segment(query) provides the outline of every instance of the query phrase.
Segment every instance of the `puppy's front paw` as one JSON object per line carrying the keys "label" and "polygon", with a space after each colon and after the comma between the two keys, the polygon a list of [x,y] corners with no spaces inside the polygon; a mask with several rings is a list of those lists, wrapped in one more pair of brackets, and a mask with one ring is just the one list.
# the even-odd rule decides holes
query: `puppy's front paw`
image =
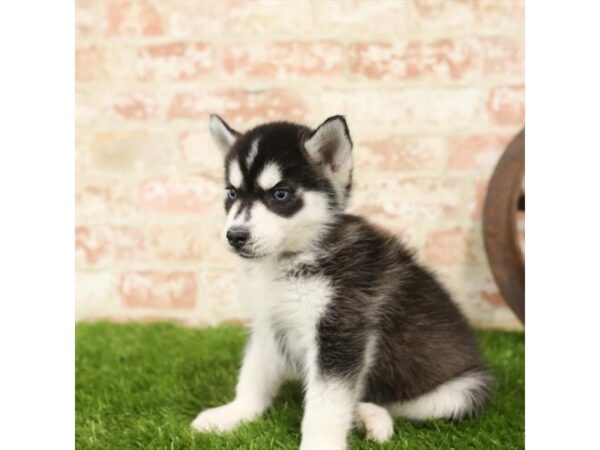
{"label": "puppy's front paw", "polygon": [[230,431],[237,427],[241,422],[253,419],[259,414],[254,410],[234,401],[228,404],[218,407],[209,409],[202,412],[195,418],[191,425],[194,430],[202,432],[209,432],[220,433]]}

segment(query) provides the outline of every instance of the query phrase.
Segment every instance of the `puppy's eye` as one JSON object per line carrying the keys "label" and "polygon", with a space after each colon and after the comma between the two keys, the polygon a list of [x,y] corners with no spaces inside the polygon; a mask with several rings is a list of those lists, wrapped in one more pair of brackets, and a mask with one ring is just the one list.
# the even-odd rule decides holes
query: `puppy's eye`
{"label": "puppy's eye", "polygon": [[284,201],[288,199],[290,194],[288,190],[280,189],[276,189],[273,193],[273,198],[278,201]]}
{"label": "puppy's eye", "polygon": [[237,193],[235,189],[233,188],[227,188],[227,194],[228,198],[232,200],[236,198],[237,197]]}

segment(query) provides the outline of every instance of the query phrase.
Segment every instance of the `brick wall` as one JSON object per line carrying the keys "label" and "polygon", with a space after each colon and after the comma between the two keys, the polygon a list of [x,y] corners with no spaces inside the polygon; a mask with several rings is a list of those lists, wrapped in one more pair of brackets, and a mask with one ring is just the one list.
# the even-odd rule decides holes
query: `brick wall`
{"label": "brick wall", "polygon": [[76,95],[77,315],[78,319],[150,320],[166,318],[200,326],[244,318],[235,296],[236,262],[221,246],[218,237],[223,222],[221,157],[208,137],[207,114],[215,111],[240,130],[271,119],[291,119],[315,126],[330,115],[345,114],[355,143],[355,191],[352,210],[404,235],[423,260],[435,266],[473,322],[481,325],[511,327],[518,324],[498,294],[486,261],[481,239],[481,209],[486,183],[506,143],[524,125],[523,2],[510,0],[462,1],[122,1],[76,1]]}

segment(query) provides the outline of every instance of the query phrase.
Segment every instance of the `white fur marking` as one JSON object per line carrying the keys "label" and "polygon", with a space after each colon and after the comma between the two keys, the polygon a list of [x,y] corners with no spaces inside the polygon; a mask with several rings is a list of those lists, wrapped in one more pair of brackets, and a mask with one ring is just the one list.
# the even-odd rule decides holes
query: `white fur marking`
{"label": "white fur marking", "polygon": [[[251,251],[261,256],[283,251],[292,252],[306,250],[325,229],[326,225],[333,217],[328,208],[328,200],[325,194],[314,192],[300,193],[304,200],[304,207],[294,215],[288,218],[282,217],[272,212],[261,201],[256,201],[251,205],[250,220],[245,223],[245,214],[241,214],[234,222],[242,221],[249,228],[251,239]],[[233,219],[226,224],[227,229],[233,224]]]}
{"label": "white fur marking", "polygon": [[242,173],[237,160],[233,159],[230,163],[229,168],[229,182],[238,190],[241,186],[243,178]]}
{"label": "white fur marking", "polygon": [[300,450],[331,449],[342,450],[347,448],[347,435],[351,429],[356,407],[356,400],[355,393],[351,387],[342,382],[330,380],[326,381],[317,378],[309,381],[306,391],[306,404],[304,417],[302,423],[302,437]]}
{"label": "white fur marking", "polygon": [[263,327],[268,329],[275,325],[283,334],[279,337],[284,339],[288,354],[294,361],[294,369],[302,369],[300,375],[306,371],[309,360],[316,360],[316,326],[331,299],[333,293],[329,281],[320,277],[312,277],[307,279],[287,278],[281,275],[290,268],[282,266],[280,261],[275,258],[266,257],[257,264],[248,260],[246,270],[242,277],[241,289],[244,304],[248,309],[247,313],[255,320],[256,328]]}
{"label": "white fur marking", "polygon": [[429,392],[409,401],[395,403],[387,406],[388,411],[395,417],[404,417],[415,420],[425,420],[435,418],[449,418],[460,417],[464,411],[472,409],[473,403],[473,393],[477,391],[485,385],[486,381],[482,378],[480,374],[466,374],[446,382]]}
{"label": "white fur marking", "polygon": [[250,150],[246,158],[246,166],[249,170],[258,153],[258,146],[261,138],[259,137],[258,137],[252,142]]}
{"label": "white fur marking", "polygon": [[239,217],[238,212],[241,206],[241,202],[237,201],[235,201],[232,205],[228,213],[226,220],[226,224],[224,228],[226,232],[233,225],[239,225],[240,221]]}
{"label": "white fur marking", "polygon": [[259,185],[262,189],[266,191],[272,188],[281,181],[282,177],[281,172],[277,164],[271,162],[266,164],[257,179]]}
{"label": "white fur marking", "polygon": [[[332,296],[330,282],[317,276],[309,279],[287,279],[281,276],[279,263],[276,258],[267,257],[257,264],[249,262],[243,275],[240,291],[244,297],[242,303],[249,308],[248,314],[253,318],[252,333],[238,381],[235,400],[231,403],[204,411],[192,422],[192,428],[199,431],[225,432],[233,429],[241,423],[258,417],[270,404],[282,381],[296,369],[301,369],[295,375],[305,375],[310,371],[310,378],[315,380],[317,355],[316,340],[316,326]],[[338,411],[337,406],[353,404],[351,391],[342,385],[321,383],[312,384],[313,400],[311,404],[316,406],[311,415],[317,424],[321,422],[319,405],[321,400],[324,408],[336,406],[335,415],[322,413],[338,422],[343,419],[334,435],[308,432],[311,437],[302,448],[343,448],[329,443],[345,443],[346,422],[351,423],[353,410],[343,407]],[[284,330],[289,356],[298,363],[288,367],[274,339],[272,331],[273,324],[278,324],[278,329]],[[313,447],[317,439],[323,446]],[[333,396],[334,401],[327,400],[326,396]],[[232,211],[238,208],[234,205]]]}
{"label": "white fur marking", "polygon": [[360,387],[361,386],[364,388],[365,385],[364,380],[371,368],[376,359],[377,337],[376,333],[369,333],[365,347],[364,358],[363,364],[360,372],[358,378]]}

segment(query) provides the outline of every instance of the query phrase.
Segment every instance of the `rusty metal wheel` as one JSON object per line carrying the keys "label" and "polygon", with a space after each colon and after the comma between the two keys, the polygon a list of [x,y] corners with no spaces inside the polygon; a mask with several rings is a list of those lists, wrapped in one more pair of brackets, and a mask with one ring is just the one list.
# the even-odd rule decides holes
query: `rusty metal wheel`
{"label": "rusty metal wheel", "polygon": [[523,324],[525,320],[525,263],[524,254],[519,243],[517,227],[517,214],[519,210],[525,211],[525,199],[523,191],[523,187],[525,164],[525,130],[523,129],[509,144],[495,169],[488,186],[483,213],[483,230],[486,253],[494,278],[504,299]]}

